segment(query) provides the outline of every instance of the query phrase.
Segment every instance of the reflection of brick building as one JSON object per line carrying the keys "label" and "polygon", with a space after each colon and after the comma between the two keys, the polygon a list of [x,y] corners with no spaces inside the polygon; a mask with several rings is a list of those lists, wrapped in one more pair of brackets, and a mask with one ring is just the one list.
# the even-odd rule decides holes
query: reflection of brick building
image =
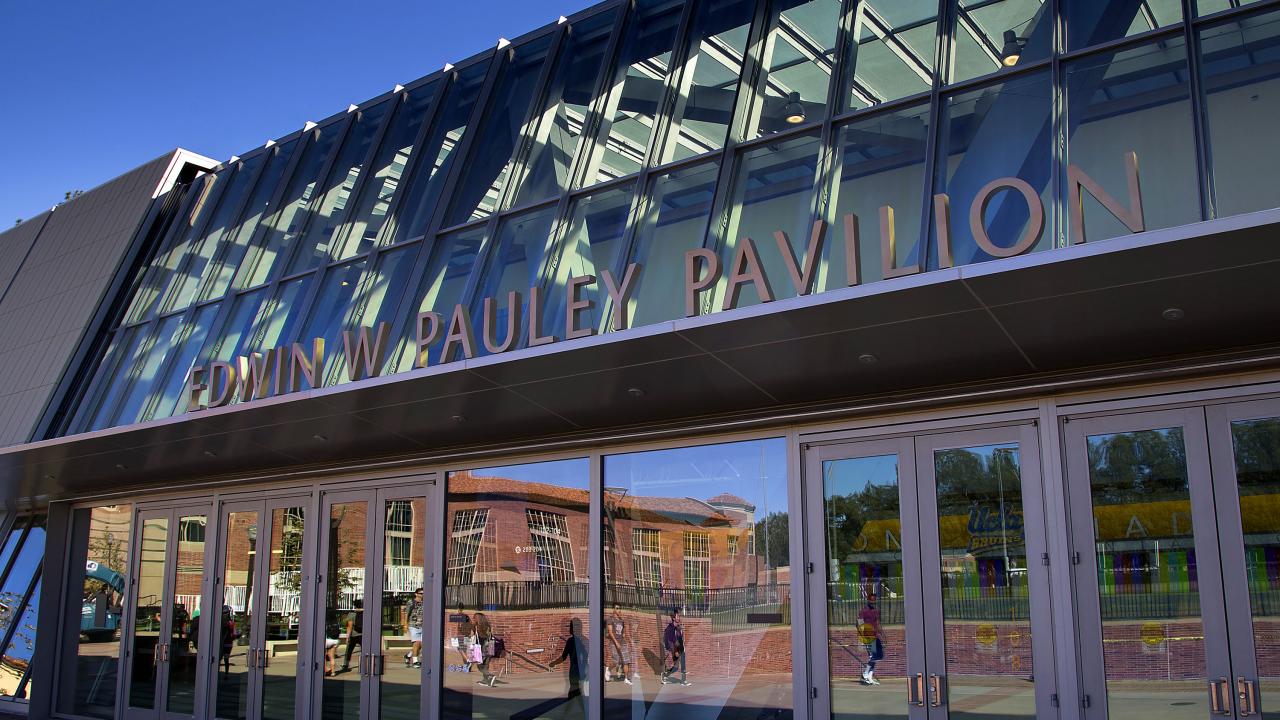
{"label": "reflection of brick building", "polygon": [[[733,678],[743,674],[786,673],[791,671],[789,567],[771,568],[756,535],[756,508],[744,499],[724,492],[709,499],[637,496],[610,489],[605,492],[602,526],[607,608],[617,602],[634,641],[638,671],[656,673],[662,658],[661,636],[672,607],[685,611],[690,670],[703,677]],[[446,557],[446,638],[451,641],[459,632],[459,613],[483,612],[512,651],[510,672],[535,671],[561,650],[571,617],[586,620],[590,510],[589,490],[460,472],[450,475]]]}

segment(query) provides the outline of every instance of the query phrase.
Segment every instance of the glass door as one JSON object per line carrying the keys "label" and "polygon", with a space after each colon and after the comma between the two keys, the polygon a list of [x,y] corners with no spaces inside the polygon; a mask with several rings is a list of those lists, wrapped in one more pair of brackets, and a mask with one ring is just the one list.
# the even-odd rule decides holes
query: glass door
{"label": "glass door", "polygon": [[[926,693],[930,718],[1030,718],[1054,716],[1051,635],[1046,541],[1036,426],[1019,426],[917,437],[916,444],[926,645]],[[1043,681],[1036,681],[1038,667]]]}
{"label": "glass door", "polygon": [[[1208,407],[1207,415],[1221,553],[1231,660],[1228,685],[1237,717],[1280,718],[1280,702],[1268,699],[1268,691],[1280,696],[1280,401],[1268,400]],[[1227,711],[1231,706],[1224,702],[1221,707]]]}
{"label": "glass door", "polygon": [[320,545],[317,608],[317,618],[313,624],[316,639],[324,638],[323,642],[314,645],[323,658],[313,665],[319,675],[314,700],[319,711],[312,716],[330,720],[358,720],[366,716],[363,709],[368,705],[369,679],[376,670],[377,650],[370,646],[370,638],[377,638],[375,615],[364,605],[374,594],[374,573],[370,572],[373,525],[370,521],[375,501],[370,491],[323,492],[322,518],[323,526]]}
{"label": "glass door", "polygon": [[333,719],[381,718],[385,720],[415,720],[422,713],[424,600],[427,503],[425,490],[420,484],[374,490],[325,493],[323,512],[328,523],[320,547],[321,568],[319,604],[324,641],[321,659],[317,661],[319,717]]}
{"label": "glass door", "polygon": [[1231,673],[1219,556],[1218,531],[1203,408],[1066,420],[1065,428],[1074,576],[1081,658],[1084,714],[1087,718],[1152,716],[1172,720],[1231,715]]}
{"label": "glass door", "polygon": [[135,560],[129,595],[130,619],[126,633],[127,663],[125,700],[127,717],[148,718],[193,718],[205,687],[199,670],[208,650],[199,642],[198,623],[207,577],[204,570],[209,564],[206,528],[210,509],[206,506],[186,506],[170,509],[138,511],[136,519]]}
{"label": "glass door", "polygon": [[422,712],[425,652],[423,648],[427,593],[425,572],[427,547],[427,496],[425,487],[415,485],[399,488],[385,488],[377,492],[374,547],[381,549],[372,559],[371,567],[376,586],[370,610],[375,625],[368,637],[378,639],[371,643],[379,658],[374,666],[376,686],[370,694],[371,706],[367,716],[384,720],[417,720]]}
{"label": "glass door", "polygon": [[[821,494],[809,479],[808,514],[824,520],[808,527],[813,631],[825,637],[826,653],[813,655],[814,676],[830,678],[818,686],[813,716],[849,720],[864,718],[1029,718],[1053,716],[1053,649],[1047,639],[1051,632],[1037,432],[1031,425],[820,446],[808,451],[806,478],[821,478]],[[1037,683],[1034,668],[1041,667],[1044,680]]]}
{"label": "glass door", "polygon": [[[842,720],[894,718],[926,719],[924,611],[921,588],[920,555],[913,438],[814,447],[806,456],[807,516],[824,520],[807,527],[810,567],[810,616],[826,624],[813,626],[819,636],[812,645],[826,644],[826,653],[812,653],[814,678],[827,677],[814,701],[815,716]],[[814,484],[820,478],[821,493]]]}
{"label": "glass door", "polygon": [[296,497],[226,503],[222,506],[218,567],[213,596],[221,601],[210,609],[210,643],[219,650],[211,671],[212,716],[222,720],[292,720],[297,706],[298,682],[305,668],[304,655],[299,652],[302,617],[301,592],[309,577],[303,570],[307,497]]}

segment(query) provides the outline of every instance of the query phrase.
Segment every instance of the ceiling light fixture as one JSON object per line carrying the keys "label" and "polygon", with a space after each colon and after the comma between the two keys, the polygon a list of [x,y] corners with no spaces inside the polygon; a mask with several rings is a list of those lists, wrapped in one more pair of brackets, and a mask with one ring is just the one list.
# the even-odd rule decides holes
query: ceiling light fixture
{"label": "ceiling light fixture", "polygon": [[794,91],[789,93],[787,102],[783,109],[783,116],[786,122],[793,125],[803,123],[806,119],[806,112],[803,104],[801,101],[799,92]]}
{"label": "ceiling light fixture", "polygon": [[872,365],[876,363],[879,359],[874,355],[869,353],[865,353],[858,356],[858,361],[865,365]]}
{"label": "ceiling light fixture", "polygon": [[1019,37],[1014,30],[1006,30],[1003,35],[1004,43],[1001,52],[1001,56],[1002,64],[1006,67],[1014,67],[1019,61],[1026,42],[1026,38]]}
{"label": "ceiling light fixture", "polygon": [[627,389],[627,393],[630,397],[637,398],[644,397],[646,393],[642,388],[636,387],[632,387]]}
{"label": "ceiling light fixture", "polygon": [[1164,310],[1161,315],[1166,321],[1177,321],[1182,319],[1185,317],[1185,313],[1181,308],[1175,307],[1171,307]]}

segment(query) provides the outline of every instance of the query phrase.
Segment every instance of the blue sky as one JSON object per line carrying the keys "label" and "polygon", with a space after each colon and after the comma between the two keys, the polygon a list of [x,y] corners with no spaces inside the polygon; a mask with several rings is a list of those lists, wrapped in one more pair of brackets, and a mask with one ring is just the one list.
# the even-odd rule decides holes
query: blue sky
{"label": "blue sky", "polygon": [[67,190],[92,188],[179,145],[221,161],[374,96],[495,45],[499,36],[512,38],[594,4],[598,0],[484,0],[467,2],[367,0],[357,3],[328,0],[220,0],[216,2],[54,0],[0,4],[0,231],[55,205]]}

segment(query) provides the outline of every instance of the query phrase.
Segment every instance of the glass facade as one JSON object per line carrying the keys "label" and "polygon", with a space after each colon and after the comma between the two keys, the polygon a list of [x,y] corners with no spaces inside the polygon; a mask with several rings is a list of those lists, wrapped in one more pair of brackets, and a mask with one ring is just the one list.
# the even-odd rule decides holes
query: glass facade
{"label": "glass facade", "polygon": [[31,666],[37,639],[39,606],[46,537],[46,518],[43,514],[14,517],[5,527],[6,536],[0,550],[0,647],[4,648],[0,660],[0,703],[15,700],[24,700],[32,694],[34,684],[48,681],[32,676]]}
{"label": "glass facade", "polygon": [[[1198,2],[1190,19],[1179,2],[1052,3],[1039,0],[783,0],[640,0],[587,10],[227,163],[191,184],[103,345],[97,374],[58,433],[73,433],[167,417],[186,410],[184,389],[194,367],[324,337],[328,362],[316,385],[348,382],[342,332],[389,323],[384,373],[530,345],[530,338],[620,330],[705,313],[933,270],[1273,207],[1280,201],[1266,174],[1276,161],[1266,125],[1280,15],[1266,4]],[[440,339],[419,358],[414,341],[418,311],[438,314]],[[443,343],[458,305],[475,325],[469,342]],[[569,291],[589,302],[570,329],[564,315]],[[684,291],[691,263],[701,286],[691,300]]]}

